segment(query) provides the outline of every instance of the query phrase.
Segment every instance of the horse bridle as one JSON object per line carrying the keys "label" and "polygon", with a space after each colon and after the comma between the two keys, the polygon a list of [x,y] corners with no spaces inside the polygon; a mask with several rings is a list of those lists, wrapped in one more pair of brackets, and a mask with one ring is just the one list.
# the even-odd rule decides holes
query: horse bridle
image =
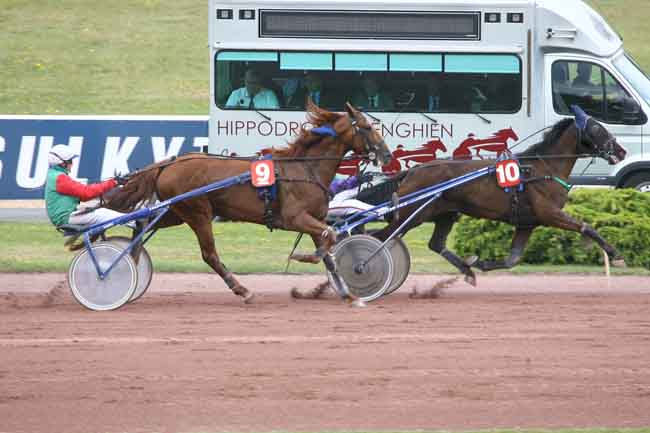
{"label": "horse bridle", "polygon": [[591,156],[601,158],[605,160],[612,156],[615,156],[615,147],[614,145],[615,139],[612,135],[600,148],[596,149],[593,142],[593,139],[588,132],[589,126],[589,122],[596,122],[590,115],[585,122],[584,128],[581,128],[577,121],[575,123],[577,132],[576,137],[578,147],[583,141],[583,135],[584,133],[585,143],[589,144],[592,149]]}
{"label": "horse bridle", "polygon": [[364,141],[364,150],[367,155],[367,159],[375,164],[376,164],[377,160],[377,150],[378,148],[384,140],[382,138],[381,142],[375,142],[371,140],[370,135],[372,128],[371,126],[365,127],[359,126],[356,118],[349,116],[351,126],[354,132],[353,135],[360,134]]}

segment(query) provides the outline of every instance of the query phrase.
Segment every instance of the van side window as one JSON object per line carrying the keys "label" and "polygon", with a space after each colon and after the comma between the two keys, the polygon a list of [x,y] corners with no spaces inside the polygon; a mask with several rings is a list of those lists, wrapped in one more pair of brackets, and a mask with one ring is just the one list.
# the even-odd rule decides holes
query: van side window
{"label": "van side window", "polygon": [[[408,53],[401,52],[247,51],[224,50],[215,55],[215,103],[222,109],[264,109],[290,111],[304,111],[306,104],[310,99],[323,108],[335,111],[342,110],[347,100],[363,110],[379,112],[430,113],[517,113],[522,107],[522,70],[520,57],[513,54]],[[267,105],[259,107],[262,97],[256,97],[252,108],[246,92],[245,73],[255,70],[264,93],[273,93],[279,106]],[[232,104],[232,93],[236,91],[238,104]]]}
{"label": "van side window", "polygon": [[570,106],[575,104],[579,106],[592,116],[601,121],[612,124],[624,123],[624,109],[626,100],[632,99],[630,95],[616,80],[608,71],[593,63],[576,61],[556,61],[552,66],[551,74],[553,105],[556,112],[563,115],[571,115]]}

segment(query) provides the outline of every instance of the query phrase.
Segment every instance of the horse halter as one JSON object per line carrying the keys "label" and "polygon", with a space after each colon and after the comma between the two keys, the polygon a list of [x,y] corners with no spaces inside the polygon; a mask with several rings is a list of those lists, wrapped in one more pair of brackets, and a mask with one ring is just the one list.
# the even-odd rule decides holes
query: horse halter
{"label": "horse halter", "polygon": [[[609,138],[602,145],[597,147],[594,143],[594,139],[590,133],[589,130],[596,127],[604,128],[597,123],[590,115],[580,123],[577,118],[575,121],[577,134],[576,135],[577,145],[579,146],[583,142],[589,145],[591,151],[590,154],[594,157],[598,157],[607,160],[611,157],[616,157],[614,144],[616,140],[611,134]],[[581,123],[585,123],[582,126]]]}
{"label": "horse halter", "polygon": [[349,117],[351,126],[353,130],[353,135],[361,135],[364,141],[364,151],[368,154],[368,159],[376,165],[377,163],[377,150],[383,142],[385,144],[383,139],[378,142],[373,142],[370,137],[370,134],[372,130],[372,127],[362,127],[358,125],[358,121],[350,115]]}

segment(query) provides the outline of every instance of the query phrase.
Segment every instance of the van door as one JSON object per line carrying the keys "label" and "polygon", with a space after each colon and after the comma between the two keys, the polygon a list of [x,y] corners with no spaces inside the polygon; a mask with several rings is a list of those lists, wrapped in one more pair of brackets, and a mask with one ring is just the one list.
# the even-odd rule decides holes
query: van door
{"label": "van door", "polygon": [[[565,117],[572,116],[570,106],[576,104],[604,125],[628,151],[628,156],[642,154],[642,125],[630,124],[625,115],[626,107],[633,98],[606,64],[588,57],[568,55],[555,54],[545,56],[545,86],[546,126],[550,126]],[[601,158],[578,159],[571,176],[588,176],[583,181],[590,184],[605,184],[612,180],[616,166],[611,166]]]}

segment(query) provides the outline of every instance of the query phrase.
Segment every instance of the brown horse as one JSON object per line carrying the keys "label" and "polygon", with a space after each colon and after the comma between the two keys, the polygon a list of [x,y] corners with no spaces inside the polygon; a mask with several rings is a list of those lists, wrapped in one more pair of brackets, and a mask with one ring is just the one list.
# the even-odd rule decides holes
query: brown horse
{"label": "brown horse", "polygon": [[[197,236],[203,259],[224,281],[233,292],[249,303],[254,296],[222,263],[216,251],[211,222],[217,216],[229,220],[263,224],[270,223],[271,227],[310,234],[317,248],[315,255],[293,257],[298,260],[316,263],[324,258],[327,266],[333,265],[328,254],[335,241],[335,234],[325,223],[329,201],[328,188],[343,157],[348,151],[375,156],[383,164],[390,160],[391,154],[382,137],[353,105],[346,104],[346,113],[327,112],[310,103],[308,107],[308,121],[315,127],[311,130],[302,129],[297,138],[284,149],[273,150],[272,154],[277,172],[277,199],[271,203],[272,215],[265,216],[265,202],[258,197],[258,191],[250,183],[240,184],[185,200],[171,206],[171,211],[160,220],[156,228],[172,226],[187,223]],[[107,199],[106,206],[117,211],[128,212],[155,196],[162,201],[211,183],[250,171],[250,160],[225,159],[203,154],[186,154],[172,161],[165,161],[149,166],[133,175],[124,187]]]}
{"label": "brown horse", "polygon": [[[435,222],[435,228],[428,245],[430,249],[443,257],[464,274],[467,282],[475,286],[477,280],[471,267],[485,271],[510,268],[520,262],[526,243],[536,226],[548,226],[578,232],[597,243],[613,261],[614,265],[624,266],[624,261],[615,248],[608,244],[592,227],[569,216],[562,209],[568,198],[568,188],[564,187],[578,157],[591,156],[602,157],[612,165],[624,159],[626,152],[603,126],[578,108],[574,106],[575,119],[565,119],[557,123],[544,139],[516,157],[524,164],[529,164],[531,173],[525,184],[525,191],[518,192],[514,189],[506,191],[498,186],[494,176],[486,176],[447,191],[412,220],[406,228],[407,231],[425,222]],[[461,214],[510,223],[515,226],[510,256],[504,260],[482,260],[474,256],[464,260],[446,248],[446,238]],[[412,169],[404,174],[397,193],[401,196],[491,165],[495,161],[446,161],[438,160]],[[400,224],[397,220],[374,235],[380,239],[385,240]],[[405,219],[416,210],[418,204],[400,209],[400,218]]]}

